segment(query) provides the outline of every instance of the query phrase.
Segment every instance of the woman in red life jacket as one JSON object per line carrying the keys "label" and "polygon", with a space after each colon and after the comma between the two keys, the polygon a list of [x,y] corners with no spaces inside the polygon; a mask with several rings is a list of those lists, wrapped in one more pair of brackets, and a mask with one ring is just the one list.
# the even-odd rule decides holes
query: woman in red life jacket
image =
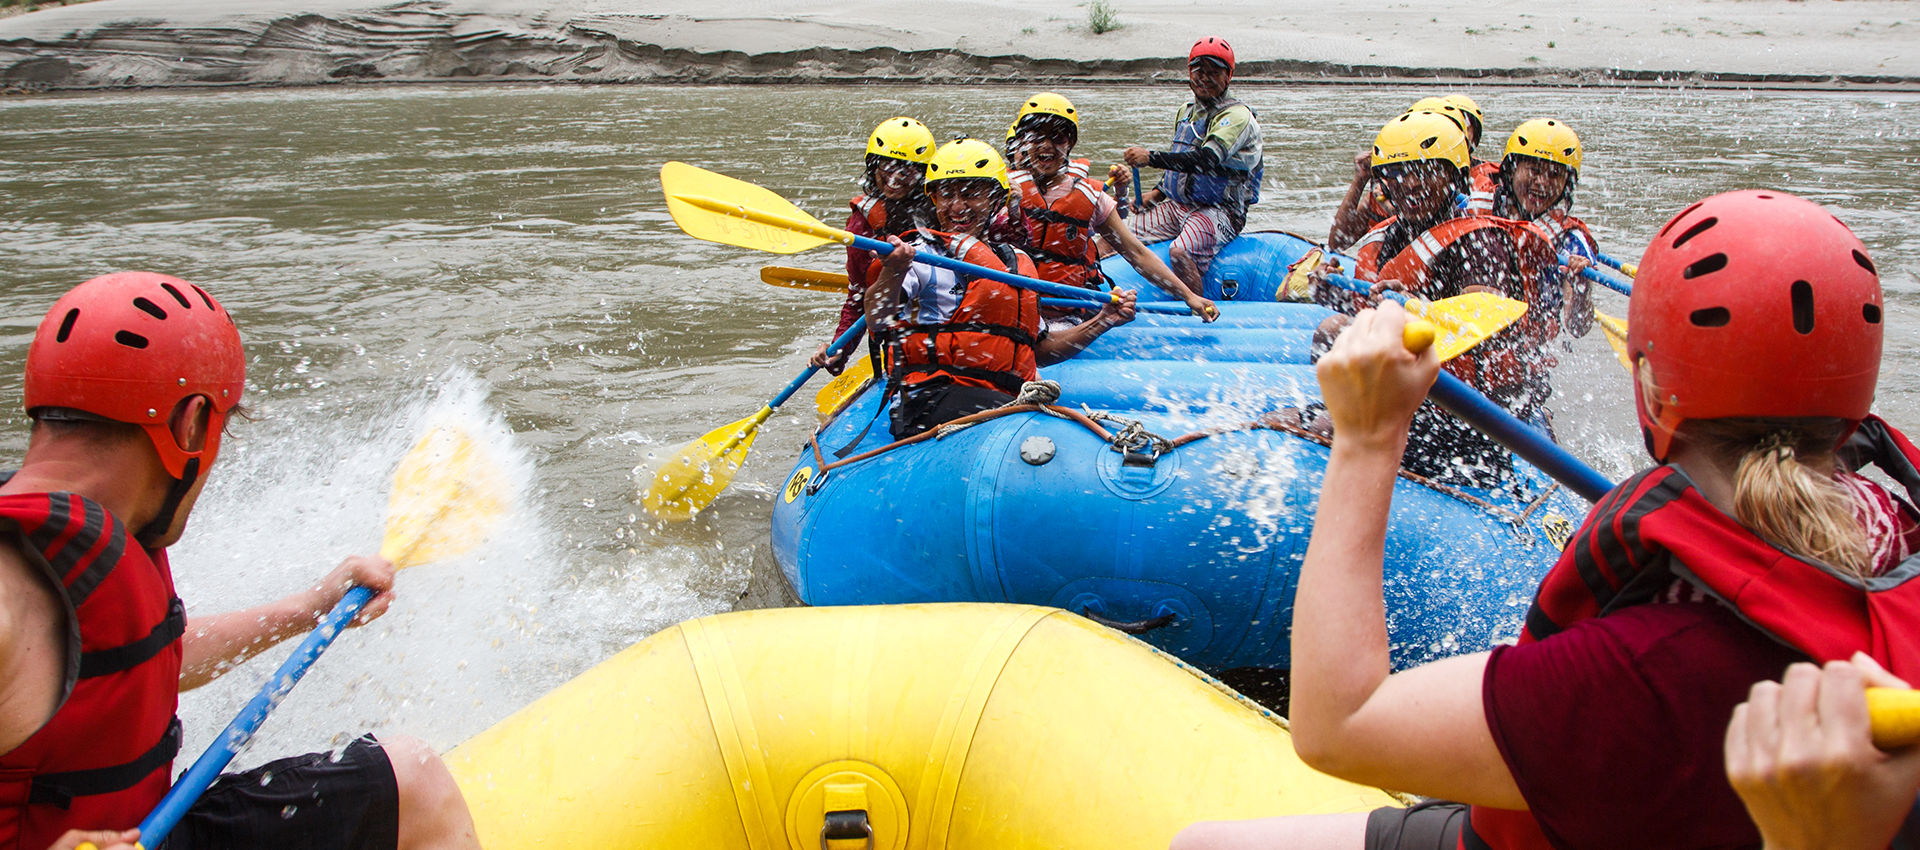
{"label": "woman in red life jacket", "polygon": [[1009,183],[1002,158],[992,146],[974,139],[959,139],[941,146],[929,164],[926,185],[941,230],[914,234],[913,242],[890,237],[895,249],[884,257],[875,282],[866,292],[865,311],[876,337],[889,345],[891,390],[900,394],[892,415],[892,432],[897,439],[911,436],[961,416],[997,407],[1013,399],[1025,382],[1037,378],[1037,366],[1068,359],[1110,328],[1133,320],[1135,294],[1124,290],[1085,323],[1051,332],[1041,322],[1037,295],[1029,290],[911,262],[917,251],[929,251],[989,268],[1034,278],[1034,262],[1017,248],[990,240],[986,230],[994,215],[1008,203]]}
{"label": "woman in red life jacket", "polygon": [[[1409,354],[1399,341],[1405,315],[1394,305],[1363,313],[1319,365],[1320,384],[1336,428],[1322,495],[1317,522],[1301,574],[1294,629],[1291,707],[1295,746],[1310,766],[1355,781],[1453,801],[1354,815],[1197,825],[1175,843],[1180,848],[1256,846],[1534,850],[1754,847],[1761,839],[1722,768],[1728,718],[1755,682],[1776,678],[1792,661],[1842,661],[1861,651],[1899,677],[1920,674],[1920,525],[1920,450],[1871,412],[1883,338],[1881,289],[1862,242],[1824,208],[1784,193],[1744,190],[1692,204],[1662,227],[1645,253],[1631,305],[1629,348],[1637,379],[1635,402],[1653,466],[1603,496],[1542,582],[1516,644],[1392,673],[1384,623],[1380,565],[1389,498],[1406,427],[1439,368],[1432,353]],[[1874,463],[1905,490],[1896,496],[1856,473]]]}
{"label": "woman in red life jacket", "polygon": [[[856,235],[880,239],[912,233],[917,228],[933,224],[933,214],[923,189],[925,169],[935,150],[934,136],[924,124],[912,118],[896,117],[879,124],[868,137],[865,170],[862,180],[862,193],[851,200],[852,211],[845,229]],[[862,296],[880,262],[875,252],[850,246],[847,250],[848,293],[833,338],[838,338],[862,314]],[[837,356],[829,357],[824,341],[809,360],[809,365],[825,367],[833,374],[839,374],[859,340],[855,339]]]}
{"label": "woman in red life jacket", "polygon": [[1591,282],[1577,274],[1597,255],[1597,244],[1587,225],[1570,213],[1583,157],[1581,142],[1572,129],[1556,119],[1534,119],[1520,125],[1509,138],[1501,161],[1484,187],[1477,182],[1466,207],[1470,214],[1530,222],[1540,229],[1558,253],[1569,257],[1566,267],[1556,267],[1550,275],[1555,281],[1542,280],[1543,309],[1557,306],[1563,324],[1576,336],[1583,336],[1592,326]]}
{"label": "woman in red life jacket", "polygon": [[[158,274],[123,272],[87,281],[55,302],[27,350],[23,401],[33,424],[21,469],[0,481],[0,684],[0,847],[42,848],[72,830],[120,832],[134,828],[166,794],[181,741],[177,694],[204,685],[261,651],[307,631],[355,583],[380,591],[357,622],[380,616],[389,605],[394,567],[380,558],[351,558],[308,590],[240,612],[189,615],[176,595],[166,548],[179,539],[217,458],[225,423],[244,393],[245,354],[233,319],[210,294],[186,281]],[[339,752],[299,756],[221,777],[166,838],[166,848],[294,846],[353,848],[476,847],[471,819],[453,778],[430,748],[417,741],[385,734],[358,739]]]}
{"label": "woman in red life jacket", "polygon": [[[1518,222],[1463,215],[1453,200],[1464,189],[1469,157],[1465,135],[1456,119],[1433,111],[1410,112],[1386,123],[1372,151],[1373,171],[1400,213],[1377,224],[1354,248],[1359,263],[1352,277],[1374,284],[1375,295],[1389,289],[1432,301],[1480,291],[1535,304],[1538,300],[1537,270],[1552,263],[1551,250],[1538,231]],[[1449,370],[1523,420],[1543,420],[1550,389],[1546,346],[1558,326],[1537,319],[1519,322],[1445,364]],[[1426,405],[1417,420],[1406,467],[1417,474],[1453,483],[1490,486],[1506,478],[1512,469],[1511,455],[1491,440],[1433,405]],[[1325,282],[1325,273],[1315,270],[1315,300],[1344,314],[1356,313],[1373,298]],[[1351,318],[1338,314],[1323,323],[1317,335],[1322,351]]]}
{"label": "woman in red life jacket", "polygon": [[[1372,150],[1370,146],[1355,156],[1353,178],[1343,199],[1336,208],[1327,244],[1334,251],[1345,251],[1377,224],[1394,215],[1393,207],[1379,181],[1374,180],[1371,170]],[[1469,155],[1468,180],[1470,188],[1485,183],[1489,184],[1498,164],[1471,157],[1482,137],[1483,121],[1478,105],[1464,94],[1441,97],[1428,97],[1415,102],[1404,114],[1426,111],[1436,112],[1453,120],[1466,136]]]}
{"label": "woman in red life jacket", "polygon": [[[1118,205],[1099,180],[1089,175],[1090,161],[1069,159],[1078,138],[1078,114],[1071,102],[1055,93],[1038,93],[1024,102],[1015,121],[1010,147],[1019,166],[1008,171],[1029,235],[1022,245],[1035,262],[1040,279],[1098,290],[1101,278],[1095,234],[1103,236],[1148,280],[1185,303],[1206,322],[1219,315],[1213,303],[1193,291],[1132,233],[1118,213]],[[1058,315],[1042,308],[1051,322]]]}

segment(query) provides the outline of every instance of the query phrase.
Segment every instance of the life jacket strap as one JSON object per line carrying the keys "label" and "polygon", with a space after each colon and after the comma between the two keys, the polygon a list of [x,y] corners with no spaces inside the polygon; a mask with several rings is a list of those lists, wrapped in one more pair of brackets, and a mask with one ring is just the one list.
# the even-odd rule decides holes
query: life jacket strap
{"label": "life jacket strap", "polygon": [[903,365],[895,369],[894,378],[896,382],[905,383],[910,376],[921,374],[944,375],[971,378],[986,381],[998,389],[1017,396],[1025,381],[1018,376],[1010,373],[964,366],[933,364]]}
{"label": "life jacket strap", "polygon": [[129,762],[116,766],[38,775],[33,778],[28,802],[33,805],[50,805],[64,810],[69,808],[75,797],[102,795],[124,791],[142,782],[155,771],[171,763],[180,750],[182,733],[182,722],[175,716],[158,742],[144,754]]}
{"label": "life jacket strap", "polygon": [[131,669],[159,654],[185,633],[186,617],[182,601],[176,597],[171,600],[166,618],[154,626],[148,635],[129,644],[82,654],[78,674],[82,679],[108,675]]}

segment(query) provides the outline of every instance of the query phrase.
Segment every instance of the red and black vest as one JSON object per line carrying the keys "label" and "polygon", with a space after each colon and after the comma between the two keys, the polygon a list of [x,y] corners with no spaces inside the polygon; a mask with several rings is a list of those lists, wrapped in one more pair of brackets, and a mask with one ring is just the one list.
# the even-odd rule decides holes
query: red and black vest
{"label": "red and black vest", "polygon": [[1028,232],[1025,248],[1035,262],[1039,277],[1045,280],[1094,289],[1101,279],[1098,252],[1093,238],[1104,185],[1088,177],[1089,162],[1083,159],[1071,161],[1056,179],[1067,181],[1072,188],[1057,200],[1049,202],[1029,170],[1013,170],[1008,177],[1018,193]]}
{"label": "red and black vest", "polygon": [[[1018,394],[1023,383],[1038,378],[1034,347],[1041,331],[1038,297],[1034,292],[984,278],[977,278],[940,269],[928,269],[938,275],[936,286],[950,286],[959,302],[944,322],[933,324],[909,324],[897,332],[898,340],[892,344],[892,378],[905,387],[938,380]],[[1033,263],[1025,254],[1005,245],[995,246],[974,237],[937,234],[945,245],[921,246],[923,250],[935,250],[973,264],[1030,277],[1036,276]]]}
{"label": "red and black vest", "polygon": [[0,495],[0,533],[61,592],[67,612],[67,667],[63,700],[46,724],[0,760],[0,849],[38,850],[52,844],[67,828],[124,829],[135,827],[170,788],[171,762],[179,749],[181,727],[176,715],[186,614],[175,593],[164,551],[150,553],[139,545],[122,523],[97,503],[72,493]]}
{"label": "red and black vest", "polygon": [[[1920,555],[1865,583],[1827,565],[1778,550],[1707,501],[1677,466],[1662,466],[1642,472],[1610,491],[1593,509],[1545,578],[1528,612],[1520,644],[1546,639],[1579,621],[1650,601],[1680,579],[1734,609],[1750,626],[1820,662],[1846,658],[1862,650],[1903,679],[1920,676],[1920,580]],[[1920,450],[1880,418],[1869,416],[1839,452],[1838,462],[1848,469],[1874,463],[1907,490],[1907,497],[1920,503]],[[1463,835],[1462,848],[1551,848],[1531,813],[1474,807],[1469,821],[1478,844]]]}

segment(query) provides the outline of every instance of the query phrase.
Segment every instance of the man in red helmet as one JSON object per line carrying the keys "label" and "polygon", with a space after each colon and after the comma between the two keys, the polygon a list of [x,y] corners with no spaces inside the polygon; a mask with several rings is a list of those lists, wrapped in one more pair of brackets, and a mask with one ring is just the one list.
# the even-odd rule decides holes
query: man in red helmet
{"label": "man in red helmet", "polygon": [[[388,606],[394,568],[382,558],[351,557],[311,588],[276,602],[229,614],[188,617],[174,590],[165,548],[179,539],[218,453],[223,428],[244,391],[245,355],[231,316],[205,290],[179,279],[150,273],[119,273],[87,281],[58,300],[38,329],[27,356],[24,403],[34,422],[23,464],[0,487],[0,794],[0,846],[41,849],[71,830],[129,830],[166,794],[180,741],[177,694],[211,681],[256,653],[308,630],[356,583],[379,591],[358,622],[377,618]],[[449,773],[429,747],[410,738],[365,736],[342,750],[287,759],[217,781],[166,839],[169,850],[198,847],[423,848],[477,847],[470,815]]]}
{"label": "man in red helmet", "polygon": [[1207,36],[1193,45],[1188,59],[1189,87],[1195,98],[1178,112],[1171,150],[1162,153],[1134,145],[1123,152],[1124,162],[1133,167],[1153,167],[1165,172],[1159,185],[1142,199],[1148,208],[1131,225],[1137,237],[1146,242],[1173,240],[1170,250],[1171,266],[1193,292],[1202,293],[1205,270],[1219,250],[1244,228],[1247,208],[1258,201],[1263,172],[1262,132],[1254,110],[1226,93],[1235,63],[1233,49],[1222,39]]}

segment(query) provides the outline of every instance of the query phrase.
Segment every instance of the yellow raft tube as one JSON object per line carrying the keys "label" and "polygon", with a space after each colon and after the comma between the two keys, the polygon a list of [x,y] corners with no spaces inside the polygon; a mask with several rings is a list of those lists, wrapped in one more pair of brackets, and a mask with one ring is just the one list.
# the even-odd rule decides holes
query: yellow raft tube
{"label": "yellow raft tube", "polygon": [[1163,850],[1179,828],[1195,820],[1356,811],[1397,804],[1388,794],[1316,773],[1297,759],[1283,721],[1145,644],[1057,609],[991,603],[754,610],[693,620],[663,631],[594,668],[447,754],[487,848],[751,848],[755,850],[937,850],[941,848],[1133,848]]}

